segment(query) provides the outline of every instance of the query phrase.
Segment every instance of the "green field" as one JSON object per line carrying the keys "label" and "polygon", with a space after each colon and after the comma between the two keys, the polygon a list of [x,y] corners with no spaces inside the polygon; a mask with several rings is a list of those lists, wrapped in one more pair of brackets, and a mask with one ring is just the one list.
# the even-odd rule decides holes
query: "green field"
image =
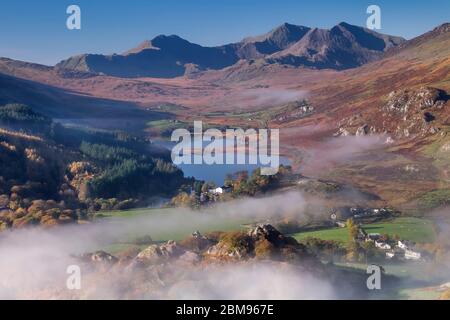
{"label": "green field", "polygon": [[[390,236],[398,235],[402,239],[413,241],[419,243],[426,243],[433,242],[435,238],[435,233],[433,229],[433,224],[430,220],[418,218],[396,218],[395,220],[375,224],[363,225],[363,228],[369,233],[375,233],[386,234]],[[346,244],[349,240],[347,229],[343,228],[334,228],[330,229],[307,232],[303,232],[291,235],[299,241],[303,240],[309,237],[327,240],[334,240]]]}
{"label": "green field", "polygon": [[[124,250],[130,247],[146,247],[146,245],[136,245],[135,239],[144,236],[150,236],[154,242],[164,242],[170,240],[180,241],[191,235],[195,231],[199,231],[203,234],[214,231],[228,231],[244,229],[246,224],[251,222],[241,219],[230,219],[229,217],[218,215],[211,213],[184,211],[182,209],[170,208],[165,209],[142,209],[122,211],[118,211],[102,212],[99,219],[118,219],[120,224],[123,219],[124,228],[127,227],[129,231],[124,232],[117,241],[102,249],[112,253]],[[130,229],[129,225],[133,226]]]}
{"label": "green field", "polygon": [[[155,226],[148,228],[142,227],[135,230],[120,241],[114,244],[114,247],[121,248],[133,245],[133,238],[144,236],[150,236],[155,241],[159,242],[171,240],[179,241],[189,236],[193,232],[197,230],[202,233],[206,233],[214,231],[227,231],[243,229],[246,224],[253,222],[235,219],[211,213],[194,212],[186,213],[179,209],[167,208],[169,209],[141,209],[125,211],[114,211],[100,213],[103,218],[112,218],[125,219],[124,221],[143,218]],[[434,241],[435,235],[433,224],[430,220],[418,218],[397,218],[390,221],[379,223],[364,225],[362,226],[368,233],[378,233],[393,236],[397,235],[402,239],[413,241],[419,243],[426,243]],[[341,242],[344,245],[348,243],[349,239],[347,228],[333,228],[323,230],[297,233],[289,235],[300,241],[310,237],[326,240],[333,240]],[[171,224],[170,228],[158,227],[165,224],[165,221],[176,221],[176,224]]]}

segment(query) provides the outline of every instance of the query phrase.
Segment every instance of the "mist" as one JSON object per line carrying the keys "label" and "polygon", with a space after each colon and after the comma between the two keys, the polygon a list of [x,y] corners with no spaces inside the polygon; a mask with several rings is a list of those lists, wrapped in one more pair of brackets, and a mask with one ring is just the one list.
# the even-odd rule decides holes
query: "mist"
{"label": "mist", "polygon": [[303,90],[294,90],[279,88],[255,88],[251,89],[247,89],[236,92],[233,92],[233,96],[226,96],[224,101],[220,103],[244,108],[247,107],[272,107],[281,105],[300,100],[306,99],[308,96],[308,92]]}
{"label": "mist", "polygon": [[372,135],[368,136],[353,136],[339,137],[327,139],[318,143],[313,146],[309,147],[303,149],[304,158],[301,169],[305,174],[314,174],[319,173],[350,162],[356,160],[360,157],[367,157],[368,152],[376,151],[378,155],[382,155],[384,152],[386,137],[382,135]]}
{"label": "mist", "polygon": [[[91,270],[91,266],[82,266],[82,291],[71,291],[66,288],[67,267],[71,265],[80,265],[79,254],[97,251],[130,235],[145,234],[166,240],[171,239],[170,235],[206,229],[216,224],[218,231],[221,223],[228,221],[251,222],[260,221],[289,214],[303,215],[307,204],[303,195],[297,192],[292,192],[267,198],[242,200],[226,203],[197,212],[186,209],[173,209],[125,219],[106,219],[84,225],[63,226],[53,229],[33,229],[17,230],[0,234],[0,299],[46,299],[69,298],[108,299],[303,299],[327,299],[333,296],[332,286],[323,280],[317,279],[310,273],[285,264],[256,262],[233,265],[184,265],[182,259],[165,267],[155,266],[144,271],[122,266]],[[137,286],[143,285],[142,280],[147,288],[140,288],[138,296],[134,295]],[[284,272],[278,272],[279,268],[283,268]]]}

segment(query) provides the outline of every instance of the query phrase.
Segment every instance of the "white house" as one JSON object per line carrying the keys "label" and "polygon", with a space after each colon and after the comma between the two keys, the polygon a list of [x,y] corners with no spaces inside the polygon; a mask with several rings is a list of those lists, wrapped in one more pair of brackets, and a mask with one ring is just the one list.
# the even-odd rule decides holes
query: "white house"
{"label": "white house", "polygon": [[209,190],[210,193],[217,194],[223,194],[223,188],[219,187],[218,188]]}
{"label": "white house", "polygon": [[380,249],[385,250],[390,250],[393,248],[388,244],[384,242],[376,241],[375,242],[375,246]]}
{"label": "white house", "polygon": [[405,259],[410,260],[420,260],[421,258],[421,254],[417,252],[410,250],[405,250]]}
{"label": "white house", "polygon": [[395,257],[395,252],[393,251],[390,251],[386,252],[386,257],[387,259],[391,259]]}
{"label": "white house", "polygon": [[211,194],[216,195],[220,195],[222,194],[231,192],[231,189],[232,188],[223,186],[224,187],[219,187],[214,189],[210,189],[207,191]]}

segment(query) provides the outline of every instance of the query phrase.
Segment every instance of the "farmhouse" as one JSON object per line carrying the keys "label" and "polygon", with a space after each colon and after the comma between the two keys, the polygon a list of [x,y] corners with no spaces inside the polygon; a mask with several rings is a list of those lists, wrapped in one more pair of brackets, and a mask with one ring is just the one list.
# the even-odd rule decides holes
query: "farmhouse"
{"label": "farmhouse", "polygon": [[397,246],[401,249],[406,250],[408,249],[408,245],[405,241],[401,241],[399,240],[397,244]]}
{"label": "farmhouse", "polygon": [[410,260],[420,260],[421,258],[421,254],[412,250],[407,249],[406,251],[405,249],[405,256],[404,254],[405,259]]}
{"label": "farmhouse", "polygon": [[404,251],[404,258],[407,260],[420,260],[421,258],[421,253],[415,251],[411,249],[411,245],[409,242],[405,241],[398,241],[397,246],[400,249]]}
{"label": "farmhouse", "polygon": [[395,252],[393,251],[390,251],[386,252],[386,258],[389,259],[393,259],[395,256]]}
{"label": "farmhouse", "polygon": [[375,241],[375,246],[380,249],[383,250],[390,250],[392,249],[391,245],[388,244],[384,242],[380,241]]}
{"label": "farmhouse", "polygon": [[208,190],[209,193],[215,195],[219,195],[224,193],[223,190],[223,188],[222,187],[218,187],[218,188]]}
{"label": "farmhouse", "polygon": [[222,186],[217,188],[208,190],[209,193],[213,195],[220,195],[222,194],[231,192],[231,187]]}

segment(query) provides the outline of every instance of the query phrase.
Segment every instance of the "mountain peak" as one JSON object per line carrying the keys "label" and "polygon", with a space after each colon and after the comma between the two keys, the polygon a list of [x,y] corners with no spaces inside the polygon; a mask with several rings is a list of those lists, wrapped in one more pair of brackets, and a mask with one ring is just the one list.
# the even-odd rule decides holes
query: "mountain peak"
{"label": "mountain peak", "polygon": [[450,32],[450,23],[443,23],[443,24],[435,28],[432,32],[441,34],[444,33]]}
{"label": "mountain peak", "polygon": [[163,46],[170,44],[187,44],[190,42],[182,38],[177,35],[171,35],[159,35],[154,38],[151,42],[154,46],[158,47]]}
{"label": "mountain peak", "polygon": [[275,31],[277,29],[283,29],[281,28],[288,29],[296,29],[300,27],[302,27],[302,26],[291,24],[287,22],[286,22],[282,24],[276,28],[275,27]]}
{"label": "mountain peak", "polygon": [[158,50],[164,47],[170,46],[185,45],[190,44],[188,41],[176,35],[167,35],[161,34],[150,40],[146,40],[144,41],[136,47],[129,50],[124,53],[124,55],[136,54],[148,49]]}
{"label": "mountain peak", "polygon": [[154,37],[152,41],[163,40],[178,40],[187,41],[177,35],[174,34],[170,35],[161,34],[155,37]]}
{"label": "mountain peak", "polygon": [[350,26],[350,24],[344,21],[341,22],[336,25],[339,26],[344,26],[342,27]]}

